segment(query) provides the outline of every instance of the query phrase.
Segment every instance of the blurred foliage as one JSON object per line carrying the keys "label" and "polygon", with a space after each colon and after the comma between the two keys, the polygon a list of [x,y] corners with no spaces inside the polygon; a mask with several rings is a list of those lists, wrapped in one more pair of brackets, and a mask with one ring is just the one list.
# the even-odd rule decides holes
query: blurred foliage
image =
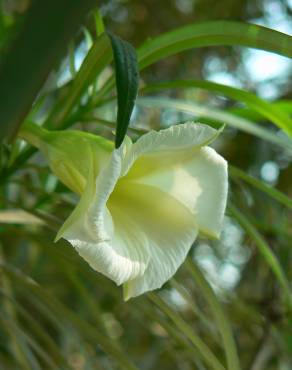
{"label": "blurred foliage", "polygon": [[[288,58],[246,48],[239,45],[197,48],[162,59],[141,72],[141,91],[128,134],[135,138],[152,128],[161,128],[192,118],[213,125],[221,124],[218,113],[228,114],[234,126],[227,125],[216,144],[216,149],[230,162],[230,203],[220,241],[197,239],[187,262],[162,290],[123,303],[121,289],[89,267],[65,241],[53,242],[57,230],[73,208],[77,200],[50,172],[42,156],[18,140],[1,145],[0,158],[0,369],[77,369],[208,369],[237,370],[229,363],[236,362],[233,335],[242,370],[290,370],[292,366],[292,346],[291,283],[292,276],[291,157],[291,139],[273,123],[272,116],[264,115],[234,94],[225,95],[220,91],[197,86],[182,88],[175,86],[155,91],[157,105],[145,105],[145,95],[153,95],[148,85],[181,79],[185,80],[204,79],[246,90],[265,100],[271,113],[276,106],[281,117],[292,117],[291,85],[292,69]],[[55,66],[33,105],[27,120],[59,128],[74,127],[102,135],[114,140],[116,105],[114,87],[109,79],[114,69],[108,66],[111,56],[107,43],[99,36],[100,14],[107,29],[138,47],[145,41],[170,30],[199,21],[221,20],[246,21],[291,33],[291,1],[261,0],[201,0],[123,1],[100,1],[98,13],[92,12],[63,53],[64,57],[55,61]],[[0,35],[1,61],[19,31],[30,2],[26,0],[0,0]],[[197,108],[197,114],[158,104],[161,97],[194,103],[199,107],[205,107],[205,115]],[[249,132],[235,123],[241,118],[254,124]],[[265,133],[277,139],[266,141]],[[260,127],[264,134],[255,134]]]}

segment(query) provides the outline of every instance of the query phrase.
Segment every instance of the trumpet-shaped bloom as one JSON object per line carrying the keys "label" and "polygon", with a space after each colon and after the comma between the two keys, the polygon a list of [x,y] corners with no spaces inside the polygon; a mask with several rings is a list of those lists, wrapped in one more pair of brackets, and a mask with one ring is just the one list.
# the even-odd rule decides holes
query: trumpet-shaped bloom
{"label": "trumpet-shaped bloom", "polygon": [[[160,287],[171,278],[182,263],[199,232],[214,237],[219,236],[227,198],[227,165],[225,160],[207,145],[217,137],[218,131],[208,126],[200,124],[186,123],[157,132],[152,131],[144,135],[134,144],[127,137],[119,149],[103,151],[102,164],[99,158],[96,142],[91,142],[84,154],[83,162],[86,163],[86,173],[73,163],[71,174],[81,173],[83,180],[78,180],[78,191],[81,195],[80,202],[58,232],[57,239],[62,237],[68,240],[93,269],[107,276],[119,285],[123,283],[125,300]],[[73,174],[68,182],[72,189],[76,188]]]}

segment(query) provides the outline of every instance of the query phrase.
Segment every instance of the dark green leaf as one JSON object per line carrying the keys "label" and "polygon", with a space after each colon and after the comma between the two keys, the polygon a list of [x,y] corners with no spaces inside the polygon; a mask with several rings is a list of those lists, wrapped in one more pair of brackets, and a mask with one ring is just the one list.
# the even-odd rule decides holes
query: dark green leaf
{"label": "dark green leaf", "polygon": [[136,52],[132,45],[116,36],[109,34],[111,40],[114,58],[116,78],[117,95],[118,105],[117,122],[116,139],[115,144],[117,148],[120,146],[126,134],[137,95],[139,78]]}

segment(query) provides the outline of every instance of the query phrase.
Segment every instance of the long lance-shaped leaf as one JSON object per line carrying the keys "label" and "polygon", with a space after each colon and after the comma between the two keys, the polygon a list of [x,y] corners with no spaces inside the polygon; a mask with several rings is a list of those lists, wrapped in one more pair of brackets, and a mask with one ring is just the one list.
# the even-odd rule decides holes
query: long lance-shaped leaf
{"label": "long lance-shaped leaf", "polygon": [[137,95],[139,78],[136,52],[133,46],[127,42],[114,35],[109,33],[113,50],[115,70],[117,93],[118,110],[117,115],[117,125],[115,145],[118,148],[121,144],[126,134]]}
{"label": "long lance-shaped leaf", "polygon": [[89,51],[68,90],[59,100],[46,121],[46,125],[56,128],[60,128],[66,119],[80,100],[86,89],[94,80],[97,75],[112,61],[112,53],[109,39],[105,33],[99,36]]}
{"label": "long lance-shaped leaf", "polygon": [[[244,46],[272,52],[288,57],[292,57],[292,37],[288,35],[262,26],[240,22],[226,21],[209,21],[211,22],[196,23],[165,33],[144,43],[137,51],[138,56],[139,68],[141,70],[165,58],[190,49],[211,46],[227,45]],[[100,91],[98,98],[111,90],[113,86],[113,80],[111,77]]]}
{"label": "long lance-shaped leaf", "polygon": [[218,93],[228,97],[233,100],[238,100],[243,102],[252,109],[273,122],[277,126],[285,131],[288,135],[292,136],[292,119],[283,110],[272,104],[258,97],[253,93],[240,89],[209,81],[197,80],[178,80],[174,81],[158,83],[145,86],[140,92],[148,92],[159,91],[165,89],[190,88],[198,88]]}
{"label": "long lance-shaped leaf", "polygon": [[146,42],[138,51],[138,57],[141,69],[157,61],[166,57],[185,50],[198,47],[202,47],[218,45],[240,45],[270,51],[288,57],[292,57],[292,36],[257,25],[245,23],[228,21],[210,21],[212,22],[197,23],[174,30]]}
{"label": "long lance-shaped leaf", "polygon": [[175,99],[152,97],[146,97],[144,98],[139,98],[137,103],[143,106],[150,107],[170,108],[192,114],[204,118],[210,119],[217,122],[226,123],[226,124],[253,135],[289,150],[292,151],[292,140],[288,138],[283,138],[256,124],[246,119],[212,107],[205,106],[183,100]]}
{"label": "long lance-shaped leaf", "polygon": [[240,179],[244,181],[254,187],[267,194],[268,196],[277,201],[286,207],[292,209],[292,199],[287,196],[287,195],[258,179],[250,175],[238,168],[229,164],[229,174],[232,178],[236,179]]}
{"label": "long lance-shaped leaf", "polygon": [[0,136],[0,142],[6,137],[11,138],[17,131],[19,126],[29,111],[40,89],[51,71],[59,61],[67,46],[70,39],[84,20],[85,16],[92,8],[96,6],[96,0],[86,0],[82,1],[74,0],[53,0],[47,1],[35,0],[32,4],[18,33],[14,41],[10,46],[0,66],[0,121],[1,125]]}
{"label": "long lance-shaped leaf", "polygon": [[[249,108],[245,107],[233,107],[228,109],[229,112],[239,116],[245,118],[255,121],[260,122],[263,118],[262,114],[259,114],[259,112]],[[292,100],[280,100],[273,102],[268,103],[277,109],[277,110],[281,110],[283,112],[291,118],[292,116]]]}
{"label": "long lance-shaped leaf", "polygon": [[18,367],[18,369],[20,365],[22,369],[27,370],[41,370],[38,360],[32,350],[31,346],[27,337],[24,333],[14,321],[10,319],[0,311],[0,327],[3,327],[9,336],[14,339],[13,348],[13,356],[15,359]]}
{"label": "long lance-shaped leaf", "polygon": [[289,285],[289,283],[277,258],[272,251],[269,246],[261,235],[253,225],[242,212],[229,202],[228,210],[234,218],[242,227],[246,232],[253,240],[256,246],[271,269],[279,283],[282,288],[286,298],[286,301],[290,308],[292,308],[292,294]]}
{"label": "long lance-shaped leaf", "polygon": [[41,326],[35,319],[31,313],[25,308],[23,306],[19,301],[17,301],[0,288],[0,294],[12,303],[15,308],[23,318],[28,325],[30,329],[30,333],[34,333],[37,339],[45,345],[47,354],[52,354],[54,359],[57,360],[58,364],[63,368],[67,370],[68,369],[65,358],[56,344],[49,334],[44,330],[43,330]]}
{"label": "long lance-shaped leaf", "polygon": [[[184,335],[176,329],[176,327],[171,323],[157,311],[156,307],[148,304],[140,300],[136,300],[134,304],[131,307],[131,309],[135,308],[137,310],[133,310],[133,312],[137,317],[138,320],[141,321],[141,311],[152,321],[157,322],[160,326],[164,328],[169,335],[172,340],[178,345],[184,348],[184,356],[189,357],[192,362],[197,366],[195,367],[199,369],[203,368],[199,353],[198,351]],[[148,323],[147,321],[143,324],[147,327]],[[197,365],[200,363],[201,367]]]}
{"label": "long lance-shaped leaf", "polygon": [[122,370],[137,370],[136,366],[129,360],[126,354],[117,348],[116,344],[85,321],[61,302],[50,294],[33,280],[19,270],[6,264],[0,263],[0,269],[1,269],[10,276],[11,280],[15,281],[17,286],[21,286],[24,290],[28,291],[31,296],[38,299],[48,307],[53,312],[66,319],[66,321],[72,323],[77,330],[90,340],[100,345],[102,349],[116,360]]}
{"label": "long lance-shaped leaf", "polygon": [[181,316],[168,305],[164,300],[159,297],[159,295],[152,292],[149,292],[147,295],[149,299],[161,309],[174,323],[177,327],[190,341],[195,347],[202,358],[209,367],[210,369],[219,370],[226,370],[224,366],[220,363],[216,356],[213,354],[209,348],[192,329]]}
{"label": "long lance-shaped leaf", "polygon": [[193,262],[189,257],[186,261],[186,266],[198,285],[208,304],[211,310],[216,321],[222,337],[223,342],[227,360],[228,368],[230,370],[240,370],[240,365],[235,342],[230,324],[224,312],[222,307],[215,294],[213,290],[204,277],[200,270]]}
{"label": "long lance-shaped leaf", "polygon": [[188,302],[190,310],[194,311],[193,312],[206,327],[210,333],[212,332],[214,342],[215,341],[219,341],[220,340],[214,323],[210,321],[208,317],[204,314],[196,304],[196,303],[188,291],[177,281],[173,278],[170,281],[171,286]]}

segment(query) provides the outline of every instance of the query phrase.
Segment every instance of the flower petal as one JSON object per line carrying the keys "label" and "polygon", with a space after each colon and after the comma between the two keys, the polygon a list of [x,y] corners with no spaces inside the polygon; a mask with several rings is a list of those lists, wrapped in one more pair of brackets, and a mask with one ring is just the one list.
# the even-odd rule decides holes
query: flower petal
{"label": "flower petal", "polygon": [[[212,237],[218,237],[221,229],[227,198],[227,162],[210,147],[200,147],[216,137],[217,131],[207,126],[199,124],[185,124],[158,132],[152,132],[146,135],[135,143],[127,160],[134,163],[127,174],[126,178],[141,184],[154,186],[175,198],[187,207],[194,216],[200,231]],[[178,139],[174,146],[174,138]],[[172,151],[173,147],[177,150]]]}
{"label": "flower petal", "polygon": [[97,179],[92,176],[88,179],[87,185],[78,205],[64,224],[58,234],[57,238],[63,237],[71,243],[82,257],[89,263],[92,268],[102,273],[114,281],[118,284],[140,275],[145,271],[149,259],[148,246],[148,240],[135,223],[125,212],[121,215],[116,212],[114,214],[118,219],[118,223],[112,216],[107,207],[107,201],[115,186],[120,174],[121,168],[121,158],[120,149],[113,153],[112,157],[108,166],[103,169]]}
{"label": "flower petal", "polygon": [[165,283],[173,276],[184,261],[198,233],[197,228],[193,227],[190,229],[184,231],[186,233],[178,235],[170,232],[167,234],[162,235],[156,234],[149,234],[151,245],[150,251],[151,259],[145,273],[141,276],[129,281],[124,284],[124,299],[127,300],[133,297],[135,297],[149,291],[160,288]]}
{"label": "flower petal", "polygon": [[137,226],[147,237],[149,248],[147,252],[149,256],[149,262],[143,275],[130,280],[124,283],[124,299],[128,299],[148,291],[159,288],[172,277],[184,260],[196,237],[198,232],[195,224],[193,215],[178,201],[174,198],[154,187],[140,184],[124,179],[118,185],[110,199],[109,206],[113,215],[112,204],[121,208],[133,220],[137,221]]}
{"label": "flower petal", "polygon": [[[198,123],[188,122],[186,123],[172,126],[166,129],[158,131],[151,131],[139,138],[137,142],[132,147],[128,147],[124,157],[122,175],[127,174],[129,170],[137,159],[143,160],[146,157],[156,159],[150,164],[155,167],[157,158],[159,163],[162,164],[170,163],[173,157],[182,155],[189,150],[191,151],[197,148],[207,145],[216,139],[220,131],[206,125]],[[140,167],[138,163],[135,164],[136,169]],[[170,159],[168,155],[172,155]]]}
{"label": "flower petal", "polygon": [[227,162],[210,147],[200,149],[195,153],[190,156],[178,160],[174,157],[171,165],[163,166],[160,170],[159,167],[143,176],[131,180],[139,183],[154,186],[174,197],[187,207],[194,216],[197,224],[200,231],[212,237],[218,238],[221,230],[226,205],[228,184],[227,177]]}

